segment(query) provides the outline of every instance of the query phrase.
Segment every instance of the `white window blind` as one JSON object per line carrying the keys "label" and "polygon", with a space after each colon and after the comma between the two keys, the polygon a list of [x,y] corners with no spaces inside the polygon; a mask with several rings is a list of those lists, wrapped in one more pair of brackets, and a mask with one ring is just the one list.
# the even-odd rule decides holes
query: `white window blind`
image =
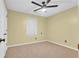
{"label": "white window blind", "polygon": [[26,25],[27,34],[28,36],[32,36],[37,35],[37,20],[34,18],[28,18]]}

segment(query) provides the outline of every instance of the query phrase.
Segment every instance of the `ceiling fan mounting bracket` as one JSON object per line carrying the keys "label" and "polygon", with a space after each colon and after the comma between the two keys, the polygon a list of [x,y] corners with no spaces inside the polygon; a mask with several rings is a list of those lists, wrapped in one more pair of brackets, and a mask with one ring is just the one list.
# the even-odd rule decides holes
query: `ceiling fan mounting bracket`
{"label": "ceiling fan mounting bracket", "polygon": [[45,4],[45,1],[43,1],[42,4]]}

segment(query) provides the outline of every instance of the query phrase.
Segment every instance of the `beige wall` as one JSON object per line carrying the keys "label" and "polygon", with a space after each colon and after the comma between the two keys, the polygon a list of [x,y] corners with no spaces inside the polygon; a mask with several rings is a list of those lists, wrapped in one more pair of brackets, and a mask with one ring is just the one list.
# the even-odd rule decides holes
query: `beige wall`
{"label": "beige wall", "polygon": [[[69,46],[73,48],[77,48],[77,37],[76,39],[77,33],[77,7],[73,7],[75,8],[72,8],[68,10],[55,15],[48,18],[48,32],[47,30],[48,34],[48,36],[47,34],[49,41],[56,42],[56,43]],[[65,41],[66,40],[69,42],[65,43]]]}
{"label": "beige wall", "polygon": [[[75,7],[73,8],[72,8],[66,11],[64,11],[60,13],[50,17],[46,18],[38,16],[27,14],[17,12],[9,10],[8,13],[8,45],[12,45],[26,43],[38,41],[44,40],[48,40],[54,42],[64,45],[66,45],[73,48],[77,48],[77,41],[76,36],[77,32],[76,34],[77,30],[77,8]],[[33,17],[37,18],[38,26],[38,34],[34,36],[29,38],[26,34],[25,24],[24,23],[27,19],[29,17]],[[67,40],[68,42],[66,43],[63,41]],[[35,37],[37,37],[37,40],[35,40]],[[41,32],[43,33],[41,37]]]}
{"label": "beige wall", "polygon": [[[28,14],[21,13],[9,10],[8,13],[8,45],[12,45],[25,43],[34,42],[40,40],[38,41],[43,40],[44,40],[46,36],[45,34],[46,30],[46,21],[44,17],[37,16]],[[29,16],[30,17],[32,18],[33,17],[37,19],[38,29],[38,34],[32,37],[28,37],[26,34],[26,32],[25,23]],[[35,40],[35,37],[37,37],[37,40]],[[43,33],[41,36],[41,31]]]}

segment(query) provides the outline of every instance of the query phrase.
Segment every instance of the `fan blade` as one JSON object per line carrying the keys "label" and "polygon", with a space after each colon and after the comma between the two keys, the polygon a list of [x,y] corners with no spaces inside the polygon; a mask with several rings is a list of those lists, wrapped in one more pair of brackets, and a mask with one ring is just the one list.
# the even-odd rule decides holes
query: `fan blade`
{"label": "fan blade", "polygon": [[47,0],[47,5],[50,1],[52,0]]}
{"label": "fan blade", "polygon": [[39,8],[33,11],[37,11],[43,8]]}
{"label": "fan blade", "polygon": [[32,2],[32,3],[41,7],[43,6],[33,1]]}
{"label": "fan blade", "polygon": [[46,6],[46,8],[57,7],[59,6],[57,5],[53,5],[49,6]]}

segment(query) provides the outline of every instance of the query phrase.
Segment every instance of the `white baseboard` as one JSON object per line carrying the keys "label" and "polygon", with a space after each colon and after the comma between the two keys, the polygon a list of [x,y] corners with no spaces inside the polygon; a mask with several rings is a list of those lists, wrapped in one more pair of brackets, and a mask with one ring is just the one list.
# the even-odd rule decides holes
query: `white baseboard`
{"label": "white baseboard", "polygon": [[8,46],[9,49],[9,47],[13,47],[20,46],[30,44],[38,43],[48,41],[46,40],[40,40],[42,41],[37,41],[26,43],[16,44]]}
{"label": "white baseboard", "polygon": [[78,49],[70,47],[69,46],[60,44],[52,41],[46,40],[42,40],[40,41],[36,41],[28,43],[17,44],[8,46],[8,48],[11,47],[21,46],[24,45],[37,43],[43,42],[47,42],[45,41],[55,44],[68,48],[73,50],[78,51]]}
{"label": "white baseboard", "polygon": [[73,50],[78,51],[78,49],[70,47],[70,46],[65,45],[61,44],[51,41],[48,40],[48,42],[55,44],[68,48]]}

